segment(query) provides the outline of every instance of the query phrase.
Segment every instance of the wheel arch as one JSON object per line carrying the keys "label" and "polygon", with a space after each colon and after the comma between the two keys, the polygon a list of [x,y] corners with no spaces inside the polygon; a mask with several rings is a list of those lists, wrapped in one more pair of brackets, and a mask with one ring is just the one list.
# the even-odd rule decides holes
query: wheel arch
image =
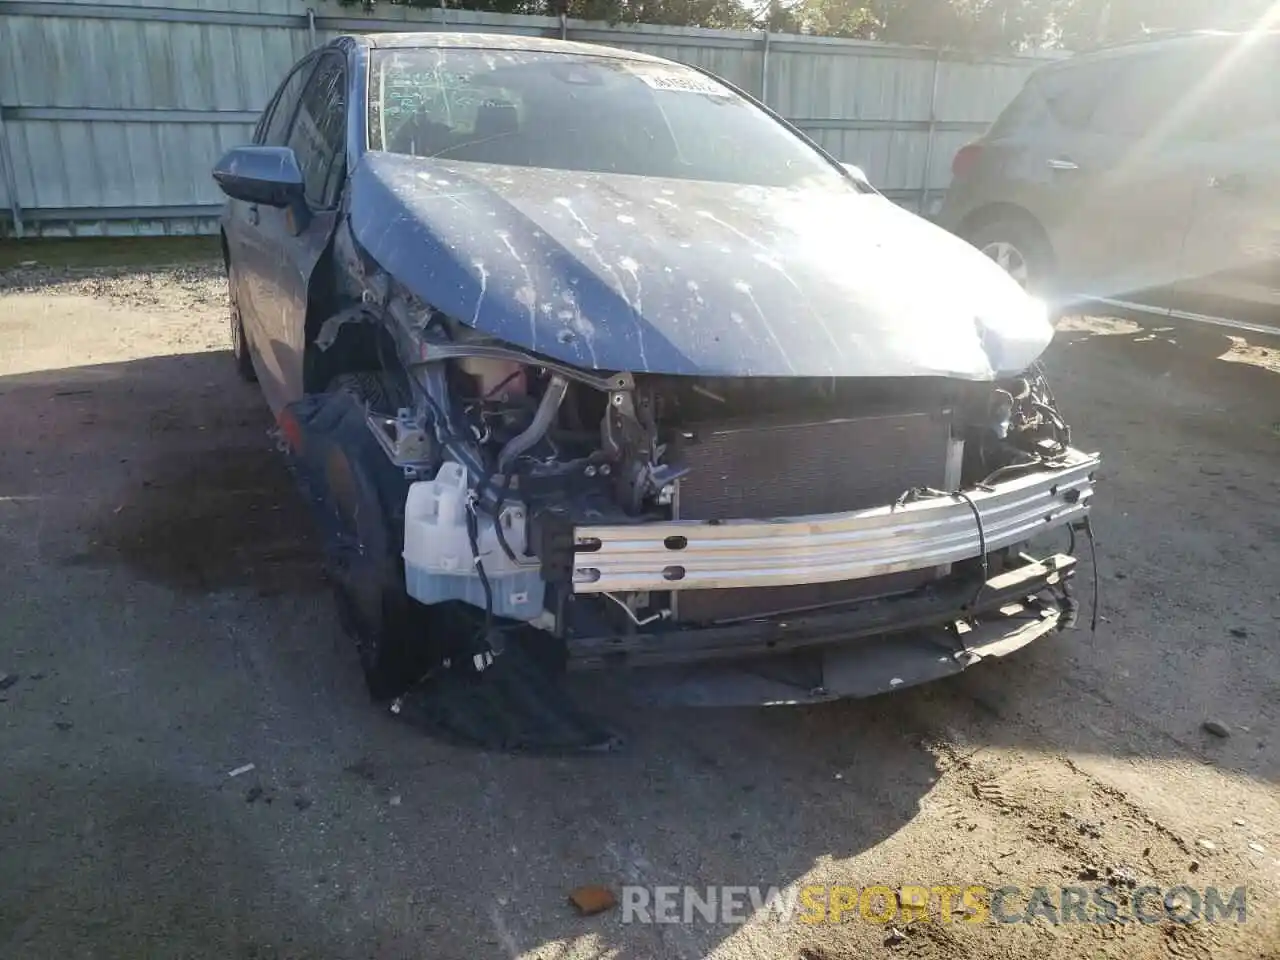
{"label": "wheel arch", "polygon": [[979,207],[967,214],[956,229],[956,233],[967,241],[981,230],[1003,221],[1015,222],[1030,230],[1042,246],[1043,250],[1052,258],[1054,254],[1053,245],[1046,230],[1037,217],[1021,205],[1006,201],[997,201]]}
{"label": "wheel arch", "polygon": [[401,374],[398,370],[386,370],[386,361],[398,357],[391,333],[378,323],[356,322],[345,323],[340,326],[332,343],[324,350],[316,343],[322,327],[329,318],[341,311],[358,305],[358,300],[346,290],[340,275],[341,265],[338,260],[333,239],[312,273],[308,284],[307,305],[304,327],[303,388],[305,393],[323,392],[332,380],[341,374],[385,371],[395,375]]}

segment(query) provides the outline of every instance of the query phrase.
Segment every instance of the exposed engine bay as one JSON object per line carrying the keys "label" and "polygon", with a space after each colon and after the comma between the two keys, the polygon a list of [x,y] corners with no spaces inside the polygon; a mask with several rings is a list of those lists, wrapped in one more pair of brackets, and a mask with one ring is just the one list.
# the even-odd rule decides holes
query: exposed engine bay
{"label": "exposed engine bay", "polygon": [[[397,408],[366,403],[366,426],[405,481],[403,571],[407,594],[425,607],[462,603],[475,620],[464,658],[479,675],[493,665],[512,630],[535,631],[568,668],[761,661],[756,673],[812,699],[866,695],[953,672],[1075,622],[1077,605],[1070,592],[1077,530],[1086,532],[1097,458],[1077,451],[1041,367],[993,383],[936,378],[697,377],[580,370],[478,333],[397,290],[388,294],[383,313],[363,306],[339,322],[374,322],[393,333],[397,356],[381,358],[385,373],[399,378]],[[832,660],[836,646],[900,635],[904,649],[923,629],[930,632],[923,658],[937,665],[915,674],[896,665],[880,680]],[[1070,535],[1071,549],[1039,557],[1023,552],[1029,541],[1055,529]]]}

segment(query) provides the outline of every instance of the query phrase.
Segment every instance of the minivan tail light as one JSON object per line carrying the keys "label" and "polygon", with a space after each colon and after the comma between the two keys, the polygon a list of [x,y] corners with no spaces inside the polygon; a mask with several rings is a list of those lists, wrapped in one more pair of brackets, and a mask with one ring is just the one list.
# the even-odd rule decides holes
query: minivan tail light
{"label": "minivan tail light", "polygon": [[983,146],[979,143],[971,143],[959,149],[954,158],[952,164],[952,173],[954,178],[961,178],[968,175],[978,163],[983,151]]}

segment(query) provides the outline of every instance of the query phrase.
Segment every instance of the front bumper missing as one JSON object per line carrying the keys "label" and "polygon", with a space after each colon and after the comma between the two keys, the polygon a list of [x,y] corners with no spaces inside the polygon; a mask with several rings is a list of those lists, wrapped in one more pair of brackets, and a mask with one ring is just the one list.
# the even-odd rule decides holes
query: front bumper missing
{"label": "front bumper missing", "polygon": [[845,513],[769,520],[677,521],[605,526],[580,525],[574,528],[574,592],[579,594],[765,587],[851,580],[942,566],[1025,541],[1038,534],[1074,522],[1088,513],[1098,458],[1071,449],[1064,466],[1043,468],[991,486],[966,490],[966,496],[940,495],[901,504]]}
{"label": "front bumper missing", "polygon": [[622,665],[646,668],[627,672],[627,695],[642,703],[690,706],[737,706],[808,703],[873,696],[941,679],[988,659],[1006,656],[1063,627],[1070,615],[1061,598],[1077,564],[1075,558],[1059,554],[989,578],[974,606],[975,582],[970,579],[924,589],[918,594],[859,603],[841,611],[707,628],[569,641],[570,667],[580,670]]}
{"label": "front bumper missing", "polygon": [[1006,656],[1057,629],[1061,615],[1053,599],[1047,597],[1028,608],[1017,604],[976,626],[957,650],[954,632],[940,627],[916,630],[798,652],[789,656],[663,666],[626,672],[626,684],[619,693],[645,705],[725,707],[787,705],[864,698],[901,690],[953,676],[982,661]]}
{"label": "front bumper missing", "polygon": [[[991,638],[990,623],[1014,624],[1020,629],[1028,620],[1046,628],[1026,638],[1026,643],[1060,625],[1063,612],[1051,595],[1074,575],[1077,559],[1060,553],[990,577],[979,592],[977,578],[951,578],[906,595],[851,602],[847,607],[791,616],[777,616],[726,625],[595,637],[572,637],[567,640],[569,664],[572,669],[594,669],[621,666],[649,666],[741,659],[759,655],[776,656],[818,647],[937,628],[947,631],[946,647],[959,655],[965,648],[980,651]],[[1052,617],[1042,617],[1039,611],[1050,611]],[[1003,632],[996,640],[1008,639]]]}

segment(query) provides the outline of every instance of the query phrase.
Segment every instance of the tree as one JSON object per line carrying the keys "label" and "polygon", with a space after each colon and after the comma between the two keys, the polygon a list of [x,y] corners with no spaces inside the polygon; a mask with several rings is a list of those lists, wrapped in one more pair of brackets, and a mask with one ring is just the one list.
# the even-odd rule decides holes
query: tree
{"label": "tree", "polygon": [[[613,22],[765,29],[775,32],[815,34],[1005,53],[1050,46],[1078,50],[1137,37],[1150,30],[1248,26],[1266,22],[1280,30],[1279,0],[768,0],[752,7],[753,0],[444,0],[449,7],[509,13],[556,15],[563,9],[569,17]],[[442,0],[381,0],[418,6],[439,6]],[[344,3],[361,3],[369,0],[339,0]]]}

